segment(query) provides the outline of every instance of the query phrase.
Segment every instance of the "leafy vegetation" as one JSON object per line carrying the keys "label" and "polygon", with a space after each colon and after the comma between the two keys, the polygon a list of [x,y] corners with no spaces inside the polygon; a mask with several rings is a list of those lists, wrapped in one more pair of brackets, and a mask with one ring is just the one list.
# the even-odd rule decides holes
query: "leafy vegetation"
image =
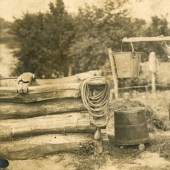
{"label": "leafy vegetation", "polygon": [[18,66],[15,71],[15,74],[19,74],[23,72],[28,71],[35,72],[38,77],[47,78],[56,78],[59,72],[64,72],[66,76],[67,70],[67,66],[69,62],[67,54],[71,39],[74,35],[74,31],[73,26],[71,20],[71,16],[65,11],[64,4],[61,0],[57,0],[56,7],[53,3],[49,3],[50,13],[44,14],[40,13],[36,14],[28,14],[28,13],[24,15],[23,19],[16,19],[12,26],[11,30],[11,34],[15,35],[16,41],[20,41],[20,50],[15,53],[15,55],[19,60]]}
{"label": "leafy vegetation", "polygon": [[[130,17],[128,9],[125,8],[125,4],[128,3],[128,0],[105,0],[104,6],[100,7],[93,6],[91,7],[87,5],[85,8],[80,8],[76,15],[69,14],[66,10],[62,0],[56,0],[56,4],[50,3],[49,6],[50,12],[46,13],[39,13],[33,14],[25,13],[22,19],[15,19],[10,29],[10,34],[15,37],[15,41],[20,43],[20,51],[15,51],[14,56],[19,60],[18,65],[12,75],[18,75],[26,71],[35,72],[39,78],[57,78],[60,74],[68,75],[69,67],[72,67],[72,72],[73,74],[90,70],[99,69],[106,61],[108,57],[107,50],[108,46],[112,48],[114,52],[118,52],[121,50],[122,38],[127,37],[152,36],[167,35],[170,31],[167,21],[165,17],[160,18],[156,16],[152,17],[152,23],[148,24],[143,20]],[[143,59],[147,61],[148,53],[153,49],[161,58],[163,55],[163,51],[157,43],[147,43],[134,43],[135,51],[141,51],[144,55]],[[124,43],[122,47],[122,51],[131,51],[130,43]]]}
{"label": "leafy vegetation", "polygon": [[8,33],[9,28],[11,24],[10,22],[6,21],[2,18],[0,18],[0,43],[4,43],[8,42],[12,39],[10,35]]}

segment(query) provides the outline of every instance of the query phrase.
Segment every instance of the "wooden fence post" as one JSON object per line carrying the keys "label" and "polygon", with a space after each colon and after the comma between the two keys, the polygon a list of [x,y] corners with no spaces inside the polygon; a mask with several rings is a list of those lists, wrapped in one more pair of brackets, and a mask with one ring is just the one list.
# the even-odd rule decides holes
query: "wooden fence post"
{"label": "wooden fence post", "polygon": [[111,90],[111,96],[112,94],[111,99],[111,101],[113,96],[112,92],[114,92],[115,96],[115,99],[118,99],[118,82],[116,72],[116,68],[115,63],[113,59],[113,53],[111,49],[112,48],[108,48],[108,53],[111,66],[112,75],[114,84],[114,90]]}
{"label": "wooden fence post", "polygon": [[69,66],[68,75],[69,77],[72,76],[72,66]]}
{"label": "wooden fence post", "polygon": [[155,52],[150,52],[149,57],[149,63],[148,61],[149,65],[149,70],[151,73],[151,77],[152,89],[152,93],[155,93],[156,89],[155,80],[156,82],[156,73],[158,70],[158,60],[157,60]]}

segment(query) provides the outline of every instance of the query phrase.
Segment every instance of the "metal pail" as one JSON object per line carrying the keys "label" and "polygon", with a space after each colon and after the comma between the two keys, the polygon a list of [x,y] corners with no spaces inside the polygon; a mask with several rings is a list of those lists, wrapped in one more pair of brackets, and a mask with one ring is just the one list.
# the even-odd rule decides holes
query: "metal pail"
{"label": "metal pail", "polygon": [[113,56],[115,61],[116,69],[118,78],[125,78],[138,77],[139,75],[140,68],[141,54],[143,53],[137,52],[118,52],[120,53],[115,53]]}
{"label": "metal pail", "polygon": [[145,112],[145,108],[135,107],[137,108],[130,108],[122,110],[118,110],[114,111],[114,115],[115,131],[115,144],[118,145],[135,145],[143,143],[147,143],[149,139],[149,135],[147,125],[146,117]]}

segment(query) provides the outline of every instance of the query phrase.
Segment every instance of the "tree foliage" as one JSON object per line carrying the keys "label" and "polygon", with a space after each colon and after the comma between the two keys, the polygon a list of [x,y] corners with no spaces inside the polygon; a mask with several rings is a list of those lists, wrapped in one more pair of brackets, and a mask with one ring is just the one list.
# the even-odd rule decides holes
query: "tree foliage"
{"label": "tree foliage", "polygon": [[[89,6],[87,4],[85,8],[80,8],[76,15],[69,14],[66,10],[62,0],[56,0],[56,4],[50,3],[49,5],[50,13],[24,14],[23,19],[16,19],[12,25],[11,32],[16,38],[16,41],[20,42],[20,50],[15,52],[15,56],[20,60],[14,74],[17,75],[25,71],[37,72],[38,77],[51,78],[56,78],[61,71],[67,76],[69,66],[72,66],[73,70],[73,74],[99,68],[103,65],[108,57],[107,48],[111,47],[114,52],[120,52],[122,46],[122,51],[132,51],[130,43],[122,43],[122,39],[125,37],[151,36],[166,35],[170,32],[167,21],[165,17],[160,18],[156,16],[152,17],[152,23],[148,25],[144,20],[130,17],[128,9],[125,8],[125,4],[128,3],[128,0],[105,0],[103,7]],[[144,59],[147,59],[148,53],[152,50],[161,55],[163,54],[163,50],[159,47],[158,43],[134,43],[134,47],[135,51],[140,51],[144,53]]]}
{"label": "tree foliage", "polygon": [[[100,66],[103,65],[107,57],[107,48],[111,46],[114,52],[119,51],[120,53],[121,46],[121,42],[122,38],[126,37],[135,36],[140,36],[143,32],[145,22],[144,20],[134,19],[130,18],[127,10],[122,7],[125,1],[120,1],[107,0],[104,7],[100,8],[87,6],[83,9],[80,9],[78,14],[74,20],[75,29],[76,33],[71,45],[70,50],[70,55],[75,56],[75,60],[74,65],[75,63],[74,72],[82,72],[88,70],[95,69],[99,69]],[[125,44],[124,44],[124,50],[132,50],[126,47],[130,46]]]}
{"label": "tree foliage", "polygon": [[[153,16],[152,19],[152,21],[149,27],[145,30],[146,36],[157,36],[161,35],[168,36],[170,32],[170,27],[169,29],[168,24],[169,24],[165,16],[160,17],[156,16]],[[147,48],[149,53],[151,50],[156,52],[157,54],[157,55],[161,56],[162,60],[166,60],[167,58],[167,57],[164,52],[161,48],[159,44],[158,43],[154,43],[150,42],[151,43],[144,44],[148,46],[144,48]],[[149,45],[150,48],[148,48]]]}
{"label": "tree foliage", "polygon": [[6,19],[0,18],[0,32],[1,34],[3,30],[9,28],[9,27],[11,23],[7,21],[4,20]]}
{"label": "tree foliage", "polygon": [[8,35],[7,31],[8,33],[7,29],[8,30],[11,24],[11,23],[7,21],[2,18],[0,18],[0,43],[6,43],[7,40],[8,42],[11,36],[9,35]]}
{"label": "tree foliage", "polygon": [[41,13],[35,14],[30,14],[26,13],[22,19],[16,19],[11,28],[11,33],[16,36],[16,40],[20,42],[20,51],[15,52],[15,56],[20,60],[14,74],[19,74],[23,72],[28,71],[35,72],[38,77],[51,78],[55,78],[60,72],[67,73],[68,67],[67,67],[69,62],[67,54],[71,39],[74,34],[73,26],[70,19],[71,17],[66,11],[64,7],[64,3],[60,0],[56,0],[56,4],[49,3],[50,13],[43,14]]}

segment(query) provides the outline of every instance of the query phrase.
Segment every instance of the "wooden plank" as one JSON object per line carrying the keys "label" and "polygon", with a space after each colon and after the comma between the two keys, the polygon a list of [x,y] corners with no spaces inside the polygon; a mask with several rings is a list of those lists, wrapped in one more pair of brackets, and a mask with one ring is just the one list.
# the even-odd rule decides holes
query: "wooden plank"
{"label": "wooden plank", "polygon": [[8,93],[15,93],[16,94],[17,92],[17,88],[15,87],[0,87],[0,95],[2,95]]}
{"label": "wooden plank", "polygon": [[52,85],[38,86],[33,86],[29,87],[29,89],[28,93],[24,94],[17,93],[17,91],[15,87],[0,87],[0,101],[19,102],[26,103],[40,101],[52,99],[63,98],[75,98],[80,97],[79,84],[79,83],[65,83],[61,84]]}
{"label": "wooden plank", "polygon": [[155,93],[156,89],[156,84],[155,86],[156,80],[156,74],[158,71],[159,64],[156,56],[155,52],[150,52],[149,55],[149,61],[148,62],[149,66],[149,70],[151,74],[151,78],[152,88],[152,93]]}
{"label": "wooden plank", "polygon": [[[36,81],[31,84],[31,86],[38,86],[54,84],[72,83],[80,83],[83,74],[86,75],[86,79],[88,77],[94,76],[96,74],[100,74],[100,71],[98,70],[93,70],[91,71],[90,71],[82,73],[77,74],[72,76],[59,78],[53,79],[41,79],[37,78]],[[16,86],[16,83],[17,77],[9,77],[7,78],[1,78],[0,81],[0,86],[3,87],[9,87],[14,86],[12,87]]]}
{"label": "wooden plank", "polygon": [[64,83],[60,84],[49,85],[37,86],[30,86],[29,89],[29,94],[38,93],[52,92],[60,90],[79,90],[80,84],[81,83]]}
{"label": "wooden plank", "polygon": [[13,78],[7,77],[9,78],[1,78],[0,81],[0,87],[15,87],[17,82],[16,83],[17,79],[18,78]]}
{"label": "wooden plank", "polygon": [[89,142],[93,139],[93,134],[85,133],[81,134],[77,133],[78,134],[51,134],[39,136],[28,138],[12,141],[10,141],[0,142],[1,149],[0,150],[0,155],[2,155],[7,158],[11,160],[16,160],[33,159],[40,158],[40,157],[61,152],[67,152],[80,149],[83,145],[88,143]]}
{"label": "wooden plank", "polygon": [[57,84],[68,83],[80,83],[81,80],[85,78],[92,77],[95,75],[99,76],[101,74],[100,71],[101,70],[91,70],[91,71],[80,73],[72,76],[60,78],[54,79],[37,79],[36,82],[38,85],[52,84],[56,84],[57,82]]}
{"label": "wooden plank", "polygon": [[79,83],[80,81],[75,75],[73,76],[60,78],[54,79],[36,79],[36,81],[37,85],[41,85],[54,84],[70,83]]}
{"label": "wooden plank", "polygon": [[23,93],[23,96],[22,94],[18,96],[19,99],[23,99],[22,100],[24,103],[37,102],[46,100],[67,98],[76,98],[80,97],[80,94],[78,90],[72,90],[68,89],[69,90],[60,91],[48,92],[44,93],[30,94],[27,94],[25,97]]}
{"label": "wooden plank", "polygon": [[145,42],[150,41],[148,42],[153,41],[170,41],[170,36],[164,36],[162,37],[138,37],[124,38],[123,37],[122,42],[140,42],[144,41]]}
{"label": "wooden plank", "polygon": [[55,99],[64,98],[76,98],[80,97],[80,95],[78,91],[74,90],[64,90],[66,91],[61,91],[51,92],[35,94],[18,94],[11,96],[13,95],[3,96],[5,97],[1,96],[0,97],[0,102],[8,102],[25,103],[29,103],[42,101]]}
{"label": "wooden plank", "polygon": [[[66,77],[54,79],[36,79],[36,82],[32,83],[33,86],[39,86],[46,85],[55,84],[70,83],[78,83],[81,81],[75,76],[69,76],[71,77]],[[15,87],[17,82],[16,83],[17,77],[15,78],[7,77],[9,78],[1,78],[0,81],[0,86],[3,87]]]}
{"label": "wooden plank", "polygon": [[[50,92],[60,90],[78,90],[80,85],[80,83],[64,83],[60,84],[54,84],[50,85],[34,86],[30,86],[29,88],[29,92],[30,94],[35,93]],[[0,93],[2,96],[2,93],[9,92],[17,92],[17,90],[16,86],[12,87],[0,87]]]}
{"label": "wooden plank", "polygon": [[[113,57],[114,59],[113,53],[110,47],[108,50],[108,53],[111,66],[112,76],[114,84],[114,91],[115,99],[118,99],[118,82],[116,72],[116,68],[115,63]],[[114,94],[111,93],[110,101],[111,100],[112,101],[113,100],[113,96],[112,95]]]}
{"label": "wooden plank", "polygon": [[57,99],[48,101],[44,101],[31,103],[22,104],[24,103],[16,103],[0,102],[0,119],[4,119],[21,118],[19,119],[33,117],[37,116],[50,115],[61,113],[83,111],[87,110],[84,106],[81,98],[69,98],[71,99],[66,98],[64,99]]}
{"label": "wooden plank", "polygon": [[41,135],[46,134],[67,133],[67,132],[78,133],[86,132],[91,133],[89,132],[94,132],[96,128],[90,124],[89,118],[89,114],[87,113],[83,113],[76,112],[72,113],[66,113],[55,115],[50,115],[37,117],[24,119],[16,119],[0,120],[0,140],[11,140],[11,138],[25,137],[30,136]]}

